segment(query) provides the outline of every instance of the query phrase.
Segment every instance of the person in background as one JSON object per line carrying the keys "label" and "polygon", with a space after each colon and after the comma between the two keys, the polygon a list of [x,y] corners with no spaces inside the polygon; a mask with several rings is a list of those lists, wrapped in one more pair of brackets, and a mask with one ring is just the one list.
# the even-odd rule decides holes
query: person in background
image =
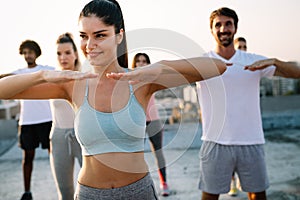
{"label": "person in background", "polygon": [[[238,182],[238,178],[235,172],[233,172],[230,188],[230,191],[227,193],[232,196],[236,196],[238,193],[238,187],[237,185],[239,181]],[[238,49],[243,51],[247,51],[247,43],[245,38],[243,37],[239,37],[234,40],[234,45],[235,49]]]}
{"label": "person in background", "polygon": [[235,49],[238,49],[243,51],[247,51],[247,43],[245,38],[243,37],[239,37],[234,40],[234,45]]}
{"label": "person in background", "polygon": [[[160,183],[161,195],[164,196],[169,196],[170,193],[169,188],[167,182],[166,168],[166,164],[164,156],[162,147],[163,139],[163,129],[162,124],[159,118],[158,110],[155,103],[155,95],[152,95],[149,101],[146,114],[146,131],[149,137],[149,139],[151,143],[151,149],[153,153],[155,156],[156,162],[158,166],[158,170]],[[151,64],[149,56],[145,53],[138,53],[133,57],[132,68],[134,69],[138,67],[142,67]]]}
{"label": "person in background", "polygon": [[84,6],[79,16],[79,31],[81,39],[81,49],[93,68],[93,73],[87,72],[78,72],[69,70],[57,71],[50,70],[21,75],[10,76],[0,79],[0,99],[30,99],[34,98],[43,99],[65,99],[69,101],[76,111],[75,123],[74,125],[76,137],[81,146],[83,157],[83,162],[78,177],[78,184],[74,195],[76,200],[106,199],[137,199],[158,200],[157,194],[144,155],[144,143],[146,124],[146,112],[149,100],[156,91],[216,77],[225,72],[228,65],[219,60],[205,57],[199,57],[167,61],[161,61],[132,71],[128,70],[128,62],[125,27],[121,8],[116,0],[93,0]]}
{"label": "person in background", "polygon": [[[263,61],[266,57],[237,50],[234,48],[233,40],[238,28],[238,17],[235,11],[229,8],[223,7],[212,12],[210,16],[210,26],[211,32],[216,42],[215,49],[205,54],[205,56],[220,59],[226,63],[233,63],[222,75],[210,80],[197,82],[197,89],[199,102],[202,112],[202,142],[200,153],[200,175],[199,188],[202,192],[202,200],[217,200],[220,194],[229,193],[232,173],[236,172],[239,178],[242,190],[248,193],[249,200],[266,200],[266,190],[269,186],[264,153],[264,145],[265,141],[262,126],[259,98],[259,82],[262,77],[280,76],[294,78],[300,78],[300,67],[288,64],[284,65],[280,64],[277,60],[265,61],[266,66]],[[223,83],[218,88],[217,82]]]}
{"label": "person in background", "polygon": [[[50,152],[50,147],[49,136],[51,128],[52,120],[52,116],[50,108],[49,100],[21,100],[20,103],[21,106],[19,124],[19,131],[18,135],[19,139],[19,145],[23,151],[23,158],[22,162],[23,174],[24,187],[25,191],[20,200],[31,200],[32,196],[30,188],[31,184],[31,177],[33,169],[33,162],[35,154],[35,149],[41,144],[42,149],[46,149]],[[31,73],[44,70],[52,70],[55,68],[47,66],[39,65],[36,63],[36,59],[42,54],[39,44],[32,40],[26,40],[20,44],[19,51],[20,55],[23,55],[25,60],[27,64],[27,67],[15,71],[11,73],[14,78],[15,74],[24,74]]]}
{"label": "person in background", "polygon": [[[75,136],[74,125],[75,114],[73,109],[69,102],[63,99],[51,99],[50,102],[53,118],[52,123],[52,127],[50,135],[50,143],[51,147],[50,160],[51,168],[58,193],[58,200],[69,200],[74,198],[74,167],[76,157],[81,168],[82,162],[81,148]],[[75,44],[71,33],[64,33],[58,37],[56,42],[57,46],[57,58],[60,70],[69,70],[78,71],[80,68],[80,62],[76,45]]]}

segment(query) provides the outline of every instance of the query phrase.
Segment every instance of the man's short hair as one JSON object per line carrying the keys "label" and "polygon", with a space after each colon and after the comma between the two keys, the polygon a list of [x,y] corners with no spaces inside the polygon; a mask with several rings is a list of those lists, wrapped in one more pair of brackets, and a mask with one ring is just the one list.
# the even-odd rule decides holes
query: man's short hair
{"label": "man's short hair", "polygon": [[40,46],[34,41],[32,40],[26,40],[22,42],[19,48],[19,51],[20,55],[23,55],[23,49],[27,48],[34,51],[37,57],[39,57],[41,54],[42,53],[41,50]]}
{"label": "man's short hair", "polygon": [[237,30],[238,25],[238,21],[239,21],[238,17],[235,11],[229,8],[225,7],[222,7],[212,12],[210,16],[210,27],[212,30],[213,21],[215,17],[220,16],[226,16],[232,18],[233,18],[235,27]]}

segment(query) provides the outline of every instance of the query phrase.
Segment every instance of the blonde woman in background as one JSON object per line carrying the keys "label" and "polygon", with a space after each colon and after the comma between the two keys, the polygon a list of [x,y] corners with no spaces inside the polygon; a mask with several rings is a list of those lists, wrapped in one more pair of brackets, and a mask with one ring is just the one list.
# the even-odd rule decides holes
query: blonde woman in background
{"label": "blonde woman in background", "polygon": [[[71,200],[74,196],[74,167],[76,157],[81,168],[82,162],[81,148],[75,136],[74,129],[74,124],[75,114],[72,107],[69,102],[63,99],[52,99],[50,102],[53,119],[52,129],[50,135],[50,141],[51,149],[50,158],[51,168],[55,182],[58,194],[58,200]],[[67,70],[78,71],[80,67],[80,63],[76,46],[72,36],[70,33],[64,33],[58,37],[56,44],[57,44],[57,60],[59,64],[59,68],[62,70]]]}

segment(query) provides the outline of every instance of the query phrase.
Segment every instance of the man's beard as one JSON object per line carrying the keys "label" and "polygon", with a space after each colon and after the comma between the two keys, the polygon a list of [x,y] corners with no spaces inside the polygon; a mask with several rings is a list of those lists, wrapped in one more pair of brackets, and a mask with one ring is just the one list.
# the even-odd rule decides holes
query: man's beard
{"label": "man's beard", "polygon": [[[227,47],[233,43],[233,37],[227,37],[227,38],[222,40],[221,38],[222,34],[221,36],[219,33],[218,38],[220,46]],[[230,34],[225,34],[228,35]]]}
{"label": "man's beard", "polygon": [[32,59],[26,59],[26,61],[29,66],[34,64],[34,60]]}
{"label": "man's beard", "polygon": [[229,40],[225,41],[221,42],[221,43],[223,47],[227,47],[232,44],[232,40]]}
{"label": "man's beard", "polygon": [[27,63],[29,66],[34,64],[34,62],[28,61]]}

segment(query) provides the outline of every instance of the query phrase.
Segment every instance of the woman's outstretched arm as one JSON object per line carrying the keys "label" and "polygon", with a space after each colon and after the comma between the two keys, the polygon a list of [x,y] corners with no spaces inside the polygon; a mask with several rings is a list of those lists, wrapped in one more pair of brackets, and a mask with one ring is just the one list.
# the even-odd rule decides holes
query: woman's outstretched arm
{"label": "woman's outstretched arm", "polygon": [[79,80],[87,78],[94,78],[98,76],[96,74],[76,72],[74,71],[54,71],[40,71],[32,73],[15,75],[8,76],[0,79],[0,99],[39,99],[62,98],[66,98],[66,92],[63,84],[73,80]]}
{"label": "woman's outstretched arm", "polygon": [[155,91],[157,90],[174,87],[195,82],[200,81],[214,77],[220,75],[225,72],[227,64],[226,64],[220,60],[206,57],[198,57],[192,58],[179,60],[167,61],[161,61],[144,67],[138,68],[132,72],[124,73],[113,73],[107,74],[107,77],[112,78],[119,80],[127,80],[133,83],[152,84],[151,88]]}

